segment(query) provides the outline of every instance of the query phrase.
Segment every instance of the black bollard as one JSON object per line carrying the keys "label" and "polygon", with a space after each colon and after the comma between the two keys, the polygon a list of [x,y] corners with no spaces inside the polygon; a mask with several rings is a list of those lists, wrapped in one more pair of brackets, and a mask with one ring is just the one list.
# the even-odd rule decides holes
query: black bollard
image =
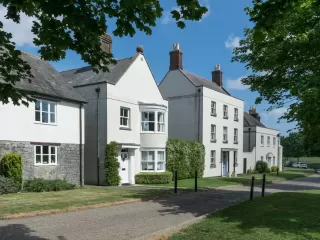
{"label": "black bollard", "polygon": [[174,193],[177,193],[177,186],[178,176],[178,172],[176,169],[174,172]]}
{"label": "black bollard", "polygon": [[252,175],[252,179],[250,193],[250,201],[254,200],[253,199],[254,184],[255,177],[253,176]]}
{"label": "black bollard", "polygon": [[263,174],[262,190],[262,197],[264,197],[265,193],[265,188],[266,178],[266,174]]}
{"label": "black bollard", "polygon": [[196,193],[198,188],[197,177],[197,171],[195,171],[195,191]]}

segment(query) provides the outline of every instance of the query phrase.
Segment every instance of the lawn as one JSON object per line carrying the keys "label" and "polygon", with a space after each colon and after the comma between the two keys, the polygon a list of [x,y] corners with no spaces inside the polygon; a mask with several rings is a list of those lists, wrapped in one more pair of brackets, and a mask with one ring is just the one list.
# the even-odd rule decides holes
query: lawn
{"label": "lawn", "polygon": [[28,213],[36,211],[42,211],[55,212],[51,210],[63,210],[80,208],[85,206],[109,203],[137,199],[144,199],[172,194],[172,191],[152,189],[130,188],[114,188],[92,187],[88,187],[86,188],[66,191],[34,193],[21,193],[4,195],[0,195],[0,219],[6,218],[16,214]]}
{"label": "lawn", "polygon": [[278,193],[270,195],[264,198],[257,198],[252,202],[247,201],[228,208],[208,217],[200,222],[185,229],[169,237],[169,240],[210,240],[214,239],[229,240],[257,240],[305,240],[320,239],[320,204],[320,191],[304,191],[306,192],[283,193]]}

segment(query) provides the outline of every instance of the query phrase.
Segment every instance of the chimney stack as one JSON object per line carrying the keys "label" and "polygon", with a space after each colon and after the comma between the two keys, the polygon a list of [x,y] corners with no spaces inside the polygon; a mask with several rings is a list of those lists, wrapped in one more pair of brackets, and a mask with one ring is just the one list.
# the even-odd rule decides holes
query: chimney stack
{"label": "chimney stack", "polygon": [[252,106],[250,106],[249,113],[251,116],[255,118],[259,121],[260,121],[260,118],[259,113],[257,113],[255,108]]}
{"label": "chimney stack", "polygon": [[180,52],[179,43],[177,43],[173,45],[173,51],[170,52],[170,64],[169,69],[170,71],[173,70],[183,69],[182,62],[182,56],[183,52],[181,50]]}
{"label": "chimney stack", "polygon": [[220,68],[220,64],[216,65],[215,64],[214,71],[212,73],[212,81],[216,83],[219,87],[222,87],[223,86],[222,77],[223,72],[222,72]]}
{"label": "chimney stack", "polygon": [[105,34],[100,37],[101,49],[105,52],[112,54],[112,36],[108,34]]}

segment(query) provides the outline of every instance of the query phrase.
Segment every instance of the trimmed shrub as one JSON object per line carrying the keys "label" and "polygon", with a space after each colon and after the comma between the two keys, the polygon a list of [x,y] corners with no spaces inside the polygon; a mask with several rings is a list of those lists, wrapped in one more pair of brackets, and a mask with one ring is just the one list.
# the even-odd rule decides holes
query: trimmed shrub
{"label": "trimmed shrub", "polygon": [[259,173],[265,173],[268,167],[268,166],[267,162],[265,162],[260,160],[256,162],[256,165],[255,170]]}
{"label": "trimmed shrub", "polygon": [[205,150],[204,145],[198,142],[194,141],[185,141],[177,139],[168,139],[166,146],[166,170],[174,173],[175,170],[178,170],[178,179],[184,179],[193,178],[197,169],[198,177],[202,177],[203,175],[205,160]]}
{"label": "trimmed shrub", "polygon": [[22,180],[22,163],[21,156],[20,154],[16,154],[10,153],[12,154],[7,154],[2,157],[0,164],[0,175],[4,176],[4,177],[12,179],[17,185],[21,186]]}
{"label": "trimmed shrub", "polygon": [[170,183],[172,179],[172,173],[170,172],[150,172],[146,173],[140,173],[135,175],[135,183],[138,184],[163,184]]}
{"label": "trimmed shrub", "polygon": [[118,151],[117,153],[118,146],[116,142],[113,141],[108,144],[107,145],[105,149],[105,176],[106,184],[109,186],[118,186],[120,183],[121,179],[119,175],[119,170],[120,164],[118,161]]}
{"label": "trimmed shrub", "polygon": [[20,191],[20,189],[19,185],[16,184],[13,179],[7,178],[3,176],[0,176],[0,195],[3,194],[16,193]]}
{"label": "trimmed shrub", "polygon": [[272,166],[271,168],[271,172],[277,172],[278,168],[277,166]]}
{"label": "trimmed shrub", "polygon": [[31,180],[26,180],[28,181],[24,182],[24,186],[23,190],[29,192],[48,192],[53,191],[70,190],[75,189],[75,185],[67,182],[66,180],[57,179],[55,180],[35,179]]}
{"label": "trimmed shrub", "polygon": [[267,168],[266,171],[266,173],[271,173],[271,172],[270,168]]}
{"label": "trimmed shrub", "polygon": [[253,170],[251,168],[247,170],[247,174],[253,174]]}

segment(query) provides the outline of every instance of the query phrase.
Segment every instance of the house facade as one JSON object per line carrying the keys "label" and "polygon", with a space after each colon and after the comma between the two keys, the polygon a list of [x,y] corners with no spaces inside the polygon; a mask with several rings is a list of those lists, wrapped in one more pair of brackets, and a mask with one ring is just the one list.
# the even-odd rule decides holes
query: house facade
{"label": "house facade", "polygon": [[[86,125],[85,168],[85,183],[90,184],[105,185],[105,174],[104,165],[106,144],[115,141],[118,145],[118,159],[120,164],[119,173],[121,180],[121,184],[135,184],[134,176],[138,173],[143,172],[161,172],[165,171],[165,149],[168,133],[168,103],[161,95],[143,52],[142,47],[138,47],[135,56],[123,59],[118,59],[116,65],[109,65],[109,72],[94,73],[90,67],[86,67],[62,72],[63,75],[87,101],[85,121]],[[102,37],[102,48],[106,51],[112,51],[112,41],[111,36],[107,35]]]}
{"label": "house facade", "polygon": [[170,52],[170,62],[169,71],[161,82],[159,88],[162,94],[169,101],[169,116],[168,129],[170,138],[175,138],[198,141],[204,144],[205,148],[205,164],[204,177],[221,176],[235,176],[243,171],[242,152],[243,154],[243,122],[244,102],[232,96],[223,88],[222,73],[218,64],[212,73],[212,80],[208,80],[202,77],[183,69],[182,60],[182,52],[179,47],[179,44],[174,44],[173,51]]}
{"label": "house facade", "polygon": [[270,169],[272,165],[273,166],[278,166],[280,171],[282,170],[282,146],[280,145],[279,134],[278,130],[268,128],[260,122],[260,117],[255,108],[251,107],[249,111],[244,113],[244,123],[243,146],[243,152],[244,171],[250,169],[254,169],[255,167],[256,161],[261,160],[267,162]]}
{"label": "house facade", "polygon": [[22,105],[16,106],[11,103],[0,105],[0,158],[7,153],[18,153],[22,155],[22,159],[23,181],[36,178],[53,179],[65,179],[69,182],[79,185],[83,184],[83,170],[84,166],[83,159],[83,146],[85,142],[84,135],[84,98],[71,87],[55,69],[51,66],[49,62],[44,61],[37,57],[26,53],[22,53],[22,58],[30,65],[33,76],[34,76],[30,84],[28,80],[22,80],[15,85],[19,89],[28,92],[35,100],[35,102],[30,102],[28,107]]}

